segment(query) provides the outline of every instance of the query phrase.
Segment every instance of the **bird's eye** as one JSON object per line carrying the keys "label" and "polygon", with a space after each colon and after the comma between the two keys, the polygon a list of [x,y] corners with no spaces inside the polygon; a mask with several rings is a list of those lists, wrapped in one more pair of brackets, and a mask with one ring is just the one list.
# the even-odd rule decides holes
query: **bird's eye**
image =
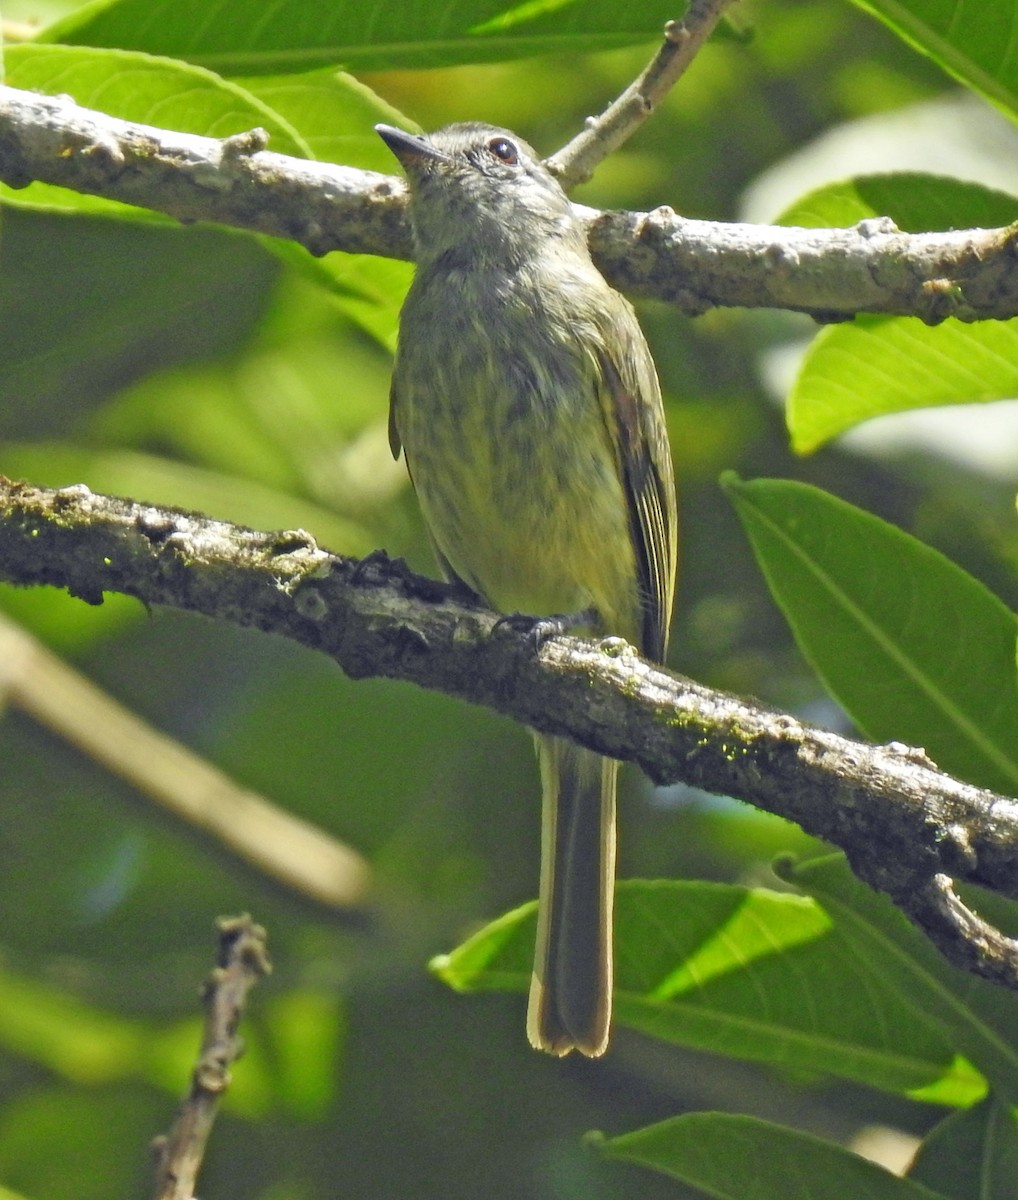
{"label": "bird's eye", "polygon": [[496,137],[488,142],[487,149],[502,162],[508,165],[515,165],[518,161],[518,151],[516,145],[509,139],[502,137]]}

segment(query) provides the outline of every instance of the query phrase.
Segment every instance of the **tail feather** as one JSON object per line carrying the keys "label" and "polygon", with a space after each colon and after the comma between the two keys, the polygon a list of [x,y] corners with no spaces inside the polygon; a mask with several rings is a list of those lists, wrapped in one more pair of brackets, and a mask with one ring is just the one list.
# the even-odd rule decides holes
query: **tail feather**
{"label": "tail feather", "polygon": [[542,858],[537,944],[528,1015],[528,1037],[534,1047],[561,1056],[575,1049],[592,1058],[602,1055],[607,1047],[612,1005],[612,917],[616,840],[615,797],[618,763],[562,739],[538,735],[536,739],[542,777],[543,799]]}

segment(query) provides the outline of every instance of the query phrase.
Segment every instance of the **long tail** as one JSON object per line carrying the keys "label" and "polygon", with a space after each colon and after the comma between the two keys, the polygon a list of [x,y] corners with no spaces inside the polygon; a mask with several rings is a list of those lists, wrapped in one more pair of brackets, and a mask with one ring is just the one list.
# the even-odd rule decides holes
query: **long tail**
{"label": "long tail", "polygon": [[562,739],[536,735],[543,790],[542,859],[537,943],[528,1014],[528,1037],[533,1047],[561,1056],[575,1049],[592,1058],[602,1055],[607,1047],[612,1003],[612,918],[616,840],[615,798],[618,763]]}

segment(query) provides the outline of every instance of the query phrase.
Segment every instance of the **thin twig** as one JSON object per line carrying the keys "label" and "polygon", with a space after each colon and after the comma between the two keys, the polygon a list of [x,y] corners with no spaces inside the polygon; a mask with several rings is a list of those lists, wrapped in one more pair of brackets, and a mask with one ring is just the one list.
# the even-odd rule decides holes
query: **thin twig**
{"label": "thin twig", "polygon": [[588,118],[584,129],[565,146],[545,162],[567,190],[588,180],[601,162],[628,140],[655,110],[689,66],[720,20],[724,12],[736,0],[692,0],[682,20],[671,20],[665,25],[663,43],[641,75],[616,98],[600,116]]}
{"label": "thin twig", "polygon": [[244,1050],[237,1031],[249,990],[272,969],[265,949],[266,931],[246,916],[218,919],[219,941],[216,967],[206,980],[203,991],[206,1015],[201,1047],[188,1094],[168,1135],[155,1139],[153,1148],[157,1161],[154,1200],[193,1200],[195,1184],[222,1095],[230,1084],[230,1066]]}

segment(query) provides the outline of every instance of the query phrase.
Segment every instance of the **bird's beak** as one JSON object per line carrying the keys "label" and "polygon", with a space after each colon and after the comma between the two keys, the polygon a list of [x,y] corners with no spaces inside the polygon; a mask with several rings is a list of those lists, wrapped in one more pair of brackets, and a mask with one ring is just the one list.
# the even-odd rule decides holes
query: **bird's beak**
{"label": "bird's beak", "polygon": [[402,165],[409,170],[416,166],[422,166],[428,163],[447,160],[447,155],[433,146],[427,138],[421,135],[412,134],[385,124],[376,124],[375,130]]}

